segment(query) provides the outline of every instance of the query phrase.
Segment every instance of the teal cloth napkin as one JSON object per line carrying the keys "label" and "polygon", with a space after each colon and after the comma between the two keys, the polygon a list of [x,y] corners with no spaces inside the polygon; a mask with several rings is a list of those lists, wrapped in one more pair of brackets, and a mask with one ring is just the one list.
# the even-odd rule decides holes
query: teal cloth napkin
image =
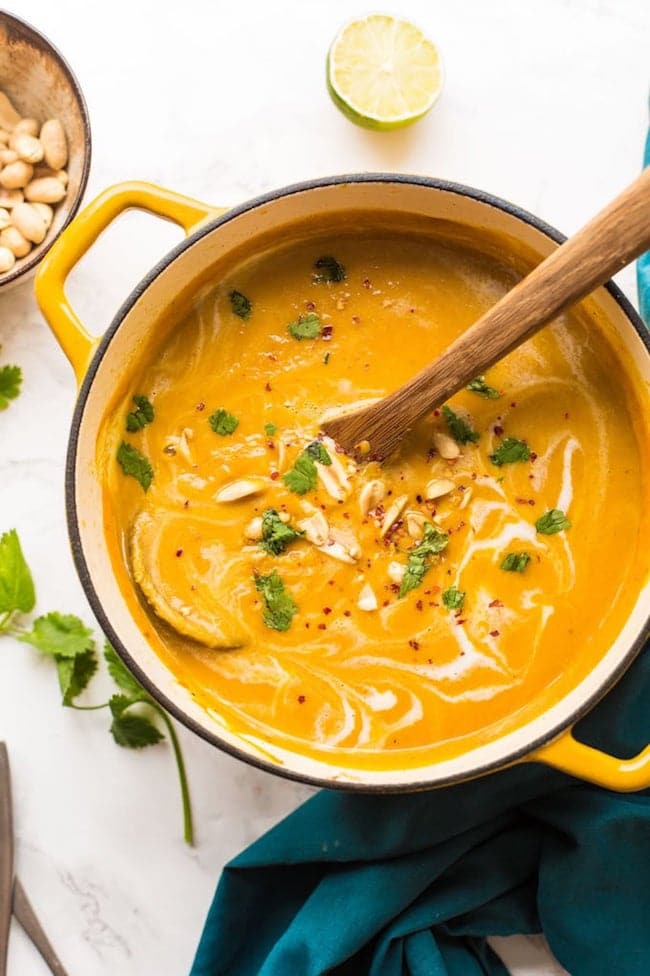
{"label": "teal cloth napkin", "polygon": [[[507,970],[487,944],[485,936],[543,932],[556,956],[572,976],[647,976],[650,972],[650,792],[615,795],[536,764],[528,764],[443,790],[404,796],[367,796],[322,791],[232,861],[224,870],[206,922],[190,976],[507,976]],[[628,759],[650,743],[650,647],[646,649],[616,687],[576,729],[577,738]],[[650,253],[638,265],[640,303],[650,323]],[[650,135],[645,160],[650,164]]]}

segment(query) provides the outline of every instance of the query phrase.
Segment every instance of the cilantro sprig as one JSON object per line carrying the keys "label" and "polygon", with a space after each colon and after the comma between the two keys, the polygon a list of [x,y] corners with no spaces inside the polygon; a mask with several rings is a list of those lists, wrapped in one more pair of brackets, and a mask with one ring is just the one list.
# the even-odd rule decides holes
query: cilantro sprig
{"label": "cilantro sprig", "polygon": [[262,537],[259,544],[264,551],[271,555],[280,555],[287,548],[290,543],[304,535],[303,531],[294,529],[291,525],[282,521],[277,510],[270,508],[264,511],[262,518]]}
{"label": "cilantro sprig", "polygon": [[529,446],[525,441],[510,437],[506,437],[489,457],[491,462],[495,465],[500,467],[506,464],[529,461],[531,454]]}
{"label": "cilantro sprig", "polygon": [[148,459],[129,443],[122,441],[118,449],[117,456],[117,460],[126,476],[133,477],[138,481],[145,492],[149,489],[154,477],[154,471]]}
{"label": "cilantro sprig", "polygon": [[270,574],[254,576],[255,587],[262,595],[265,606],[263,617],[264,623],[271,629],[284,632],[289,630],[292,620],[298,609],[293,597],[286,590],[283,582],[275,568]]}
{"label": "cilantro sprig", "polygon": [[5,365],[0,368],[0,410],[4,410],[8,408],[10,401],[18,397],[21,388],[22,378],[22,372],[21,368],[15,365]]}
{"label": "cilantro sprig", "polygon": [[314,265],[314,273],[313,278],[315,283],[338,283],[344,281],[346,277],[346,272],[344,266],[339,263],[333,256],[328,255],[318,258]]}
{"label": "cilantro sprig", "polygon": [[479,433],[472,428],[466,421],[446,405],[442,407],[442,413],[452,436],[459,444],[476,443],[479,439]]}
{"label": "cilantro sprig", "polygon": [[473,392],[482,397],[488,399],[495,399],[500,398],[501,394],[497,389],[491,386],[486,382],[485,377],[481,375],[471,380],[466,388],[469,392]]}
{"label": "cilantro sprig", "polygon": [[463,591],[458,590],[456,586],[451,586],[443,591],[442,596],[443,603],[446,608],[450,610],[463,610],[466,593]]}
{"label": "cilantro sprig", "polygon": [[217,434],[221,436],[232,435],[239,425],[239,419],[230,413],[224,408],[220,408],[214,412],[208,418],[211,429]]}
{"label": "cilantro sprig", "polygon": [[22,643],[30,645],[55,663],[63,705],[80,711],[110,710],[112,719],[110,731],[116,744],[126,748],[139,749],[161,742],[164,736],[151,717],[153,712],[165,727],[174,751],[181,789],[185,842],[193,844],[192,810],[184,762],[178,739],[170,718],[127,669],[108,642],[104,645],[104,657],[108,671],[119,690],[108,701],[90,705],[78,705],[76,700],[88,687],[99,666],[94,633],[77,616],[53,611],[33,619],[30,626],[21,617],[32,612],[36,604],[36,595],[32,576],[15,529],[0,536],[0,636],[12,636]]}
{"label": "cilantro sprig", "polygon": [[543,514],[535,523],[536,531],[540,534],[544,534],[549,535],[558,533],[567,529],[571,528],[571,523],[563,511],[558,509],[552,509]]}
{"label": "cilantro sprig", "polygon": [[142,395],[134,395],[132,399],[136,406],[136,410],[127,414],[126,423],[126,430],[133,433],[142,429],[153,421],[155,414],[153,406],[146,396]]}
{"label": "cilantro sprig", "polygon": [[525,571],[531,559],[530,553],[523,551],[508,553],[501,562],[500,567],[503,571],[522,573]]}
{"label": "cilantro sprig", "polygon": [[448,535],[440,531],[430,523],[425,523],[422,539],[418,545],[409,552],[406,569],[400,585],[399,598],[404,597],[407,593],[416,588],[421,584],[424,577],[431,567],[431,558],[444,550],[448,544]]}
{"label": "cilantro sprig", "polygon": [[229,297],[233,313],[245,321],[250,317],[252,310],[252,305],[249,299],[243,294],[236,290],[234,290],[229,293]]}
{"label": "cilantro sprig", "polygon": [[320,317],[314,313],[310,313],[306,315],[300,315],[298,319],[288,324],[287,328],[291,336],[297,340],[310,339],[316,339],[321,335],[322,329]]}
{"label": "cilantro sprig", "polygon": [[291,469],[284,474],[283,481],[292,493],[302,495],[316,488],[318,480],[316,461],[328,467],[332,463],[330,455],[320,441],[315,440],[299,455]]}

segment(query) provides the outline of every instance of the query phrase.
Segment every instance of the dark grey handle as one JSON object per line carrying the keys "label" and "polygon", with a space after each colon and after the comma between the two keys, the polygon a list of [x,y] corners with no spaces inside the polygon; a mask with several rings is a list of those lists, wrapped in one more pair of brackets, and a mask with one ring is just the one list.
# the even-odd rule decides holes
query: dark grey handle
{"label": "dark grey handle", "polygon": [[14,882],[13,895],[13,913],[48,966],[53,976],[68,976],[67,972],[60,961],[49,941],[29,901],[20,881],[16,878]]}

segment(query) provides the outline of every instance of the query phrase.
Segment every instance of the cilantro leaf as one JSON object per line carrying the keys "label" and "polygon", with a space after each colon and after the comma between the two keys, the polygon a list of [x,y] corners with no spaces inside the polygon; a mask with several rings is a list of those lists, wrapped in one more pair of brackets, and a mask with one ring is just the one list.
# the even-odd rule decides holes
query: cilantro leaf
{"label": "cilantro leaf", "polygon": [[463,608],[466,594],[464,591],[459,591],[454,585],[444,590],[442,594],[443,603],[448,610],[462,610]]}
{"label": "cilantro leaf", "polygon": [[422,541],[408,554],[406,570],[401,582],[398,595],[400,599],[421,584],[424,577],[430,568],[430,558],[442,552],[448,544],[448,535],[441,532],[430,523],[425,523]]}
{"label": "cilantro leaf", "polygon": [[321,322],[319,316],[313,312],[306,315],[300,315],[296,321],[289,323],[288,330],[292,337],[298,340],[307,339],[314,339],[319,337],[321,333]]}
{"label": "cilantro leaf", "polygon": [[500,565],[500,568],[506,571],[511,572],[523,573],[531,559],[530,554],[524,551],[517,553],[508,553],[504,558]]}
{"label": "cilantro leaf", "polygon": [[239,291],[232,290],[229,295],[232,311],[239,317],[244,320],[248,319],[251,315],[252,307],[250,300]]}
{"label": "cilantro leaf", "polygon": [[303,495],[317,487],[318,478],[316,466],[314,460],[308,452],[304,451],[299,455],[291,469],[284,474],[283,481],[289,490],[299,495]]}
{"label": "cilantro leaf", "polygon": [[472,428],[466,421],[447,406],[442,406],[442,412],[450,432],[454,439],[461,444],[473,443],[479,440],[479,433]]}
{"label": "cilantro leaf", "polygon": [[315,440],[309,444],[306,449],[307,454],[316,461],[326,466],[332,465],[332,461],[330,456],[326,449],[320,441]]}
{"label": "cilantro leaf", "polygon": [[119,657],[110,643],[106,640],[104,646],[104,657],[106,661],[109,673],[115,682],[120,688],[129,693],[131,698],[139,696],[148,696],[148,694],[139,683]]}
{"label": "cilantro leaf", "polygon": [[286,631],[290,628],[292,619],[298,609],[297,605],[290,594],[286,592],[283,582],[277,571],[273,570],[271,574],[264,576],[260,575],[254,578],[256,589],[262,594],[266,608],[263,614],[263,619],[268,628],[280,631]]}
{"label": "cilantro leaf", "polygon": [[466,388],[469,392],[473,392],[486,399],[496,399],[501,397],[500,391],[486,383],[485,376],[479,376],[470,381]]}
{"label": "cilantro leaf", "polygon": [[494,453],[488,456],[494,465],[499,466],[511,463],[529,461],[531,452],[528,445],[525,441],[514,438],[506,437],[501,443]]}
{"label": "cilantro leaf", "polygon": [[155,415],[153,406],[145,395],[135,395],[132,399],[135,404],[137,409],[135,411],[128,413],[126,420],[126,430],[129,432],[136,432],[142,429],[153,421]]}
{"label": "cilantro leaf", "polygon": [[277,426],[273,423],[268,422],[264,426],[264,430],[266,437],[270,437],[274,436],[277,432]]}
{"label": "cilantro leaf", "polygon": [[313,277],[315,283],[338,283],[344,281],[346,277],[346,272],[344,267],[332,256],[327,255],[318,258],[314,265],[315,273]]}
{"label": "cilantro leaf", "polygon": [[536,521],[535,525],[537,533],[549,535],[558,533],[571,527],[571,522],[566,516],[564,512],[558,509],[553,509],[548,511]]}
{"label": "cilantro leaf", "polygon": [[21,368],[15,365],[6,365],[0,368],[0,410],[6,409],[9,405],[9,401],[14,399],[19,395],[22,381],[22,372]]}
{"label": "cilantro leaf", "polygon": [[109,704],[113,719],[110,730],[116,743],[121,746],[127,748],[138,749],[159,743],[164,737],[163,735],[150,719],[140,714],[127,713],[127,709],[134,704],[133,700],[124,695],[115,695],[110,699]]}
{"label": "cilantro leaf", "polygon": [[145,492],[149,489],[154,477],[153,469],[147,458],[131,445],[122,441],[117,453],[117,460],[121,467],[125,475],[135,478],[140,484]]}
{"label": "cilantro leaf", "polygon": [[73,657],[64,657],[60,655],[55,655],[55,659],[60,688],[62,695],[62,704],[68,707],[72,705],[74,700],[87,686],[97,669],[98,663],[94,649],[90,649]]}
{"label": "cilantro leaf", "polygon": [[264,551],[271,555],[280,555],[292,541],[303,536],[304,532],[295,529],[290,525],[281,520],[277,511],[271,508],[265,510],[262,517],[262,537],[259,544]]}
{"label": "cilantro leaf", "polygon": [[64,658],[74,658],[78,655],[94,649],[93,632],[83,624],[79,617],[54,611],[34,620],[31,631],[21,634],[18,640],[30,644],[42,653]]}
{"label": "cilantro leaf", "polygon": [[239,424],[239,420],[232,414],[227,411],[223,408],[219,408],[208,418],[210,426],[214,432],[222,436],[230,435],[235,431]]}
{"label": "cilantro leaf", "polygon": [[12,529],[0,536],[0,614],[11,614],[17,610],[28,614],[34,607],[36,599],[34,585],[30,571],[24,557],[16,530]]}

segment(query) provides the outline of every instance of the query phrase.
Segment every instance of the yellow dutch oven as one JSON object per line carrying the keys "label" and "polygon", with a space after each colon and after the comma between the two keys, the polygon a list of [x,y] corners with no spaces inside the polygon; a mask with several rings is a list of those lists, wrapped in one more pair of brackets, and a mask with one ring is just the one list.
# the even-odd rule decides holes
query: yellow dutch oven
{"label": "yellow dutch oven", "polygon": [[[134,619],[116,580],[104,534],[102,489],[94,455],[105,408],[118,381],[136,369],[160,323],[181,295],[187,295],[218,260],[245,243],[249,254],[257,238],[290,229],[297,220],[356,210],[400,215],[415,225],[433,218],[499,236],[543,259],[564,239],[557,231],[511,204],[474,189],[437,180],[390,174],[368,174],[327,178],[283,188],[229,210],[207,206],[192,199],[143,183],[123,183],[107,190],[81,212],[50,250],[36,278],[36,293],[40,307],[74,369],[80,388],[72,425],[67,461],[67,516],[72,549],[80,579],[98,621],[124,661],[153,696],[178,720],[213,744],[250,763],[291,778],[321,786],[371,791],[408,791],[426,789],[472,778],[518,762],[541,762],[598,785],[623,792],[650,788],[650,746],[633,758],[616,758],[583,744],[572,736],[572,727],[599,700],[631,664],[649,635],[650,581],[645,584],[621,633],[590,674],[547,711],[457,757],[404,770],[364,770],[337,766],[335,751],[328,761],[310,758],[234,732],[217,714],[203,710],[156,655]],[[104,229],[122,212],[134,207],[179,224],[187,235],[132,291],[101,340],[88,332],[67,300],[64,287],[67,275]],[[594,308],[611,322],[646,382],[646,405],[650,405],[650,340],[644,325],[620,291],[611,282],[594,294]]]}

